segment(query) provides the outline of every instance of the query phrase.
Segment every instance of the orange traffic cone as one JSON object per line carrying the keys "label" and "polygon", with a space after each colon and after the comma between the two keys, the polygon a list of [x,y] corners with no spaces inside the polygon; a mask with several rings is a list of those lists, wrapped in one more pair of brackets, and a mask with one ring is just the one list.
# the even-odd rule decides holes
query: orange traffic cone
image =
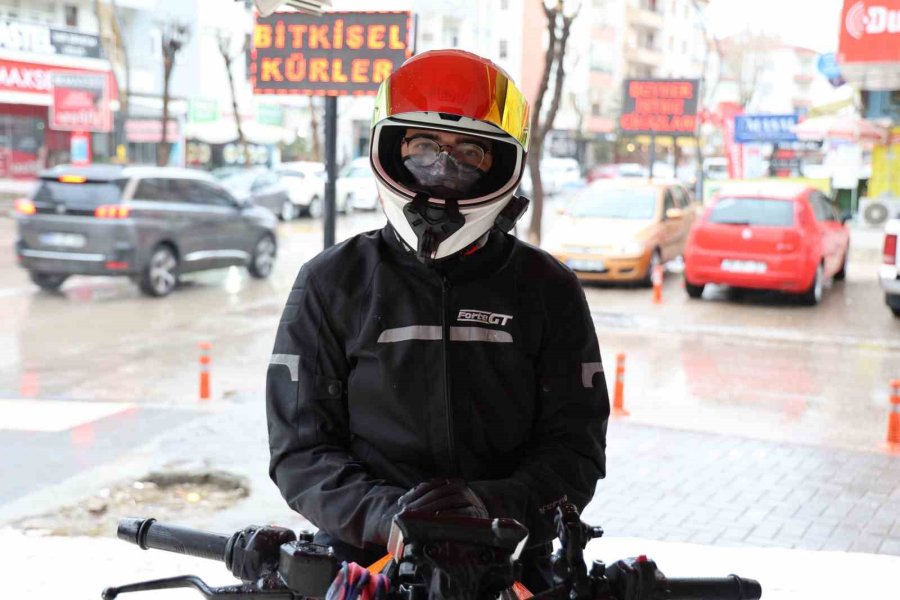
{"label": "orange traffic cone", "polygon": [[613,414],[617,416],[629,416],[628,411],[624,409],[624,384],[625,362],[625,354],[619,353],[616,358],[616,371],[613,406]]}
{"label": "orange traffic cone", "polygon": [[651,275],[651,279],[653,288],[653,302],[658,304],[662,302],[662,290],[664,275],[663,265],[659,264],[655,266]]}
{"label": "orange traffic cone", "polygon": [[210,354],[211,346],[210,342],[201,342],[199,345],[201,352],[199,360],[200,367],[199,388],[199,400],[204,401],[209,400],[211,396],[210,370],[211,360]]}
{"label": "orange traffic cone", "polygon": [[895,379],[890,382],[891,389],[890,402],[891,406],[888,418],[887,442],[893,448],[900,449],[900,379]]}

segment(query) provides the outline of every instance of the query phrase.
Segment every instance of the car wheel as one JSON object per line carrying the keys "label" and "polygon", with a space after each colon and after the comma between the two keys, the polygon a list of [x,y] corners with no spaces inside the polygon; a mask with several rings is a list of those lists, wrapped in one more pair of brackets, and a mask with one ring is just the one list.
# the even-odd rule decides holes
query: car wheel
{"label": "car wheel", "polygon": [[849,253],[849,244],[845,251],[843,259],[843,263],[841,269],[832,277],[836,281],[843,281],[846,279],[846,275],[847,265]]}
{"label": "car wheel", "polygon": [[310,217],[316,219],[321,218],[323,214],[323,204],[322,199],[316,196],[311,199],[307,212]]}
{"label": "car wheel", "polygon": [[279,215],[282,221],[289,222],[293,220],[296,216],[296,208],[294,204],[289,200],[285,200],[282,205]]}
{"label": "car wheel", "polygon": [[166,244],[155,247],[147,264],[143,270],[139,284],[141,291],[147,295],[154,297],[163,297],[172,292],[178,283],[178,259],[172,247]]}
{"label": "car wheel", "polygon": [[685,281],[685,289],[689,297],[693,299],[698,299],[702,297],[702,294],[705,288],[705,284],[695,285],[689,282]]}
{"label": "car wheel", "polygon": [[822,299],[824,288],[824,269],[822,263],[819,263],[816,269],[814,279],[809,289],[801,295],[801,299],[802,303],[809,306],[813,306],[819,303]]}
{"label": "car wheel", "polygon": [[30,279],[43,290],[48,291],[57,291],[67,279],[69,275],[45,273],[33,271],[29,271]]}
{"label": "car wheel", "polygon": [[649,261],[647,270],[644,276],[640,281],[640,284],[644,287],[652,287],[653,283],[652,279],[655,268],[660,265],[662,261],[659,249],[654,249]]}
{"label": "car wheel", "polygon": [[273,269],[276,251],[276,247],[275,240],[268,234],[259,239],[256,245],[248,267],[249,274],[255,278],[265,278],[269,276]]}

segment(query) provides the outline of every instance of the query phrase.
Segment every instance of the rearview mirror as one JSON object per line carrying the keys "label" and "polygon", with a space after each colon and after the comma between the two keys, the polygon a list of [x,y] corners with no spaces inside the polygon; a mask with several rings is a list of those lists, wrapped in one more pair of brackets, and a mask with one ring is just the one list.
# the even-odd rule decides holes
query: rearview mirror
{"label": "rearview mirror", "polygon": [[665,213],[665,218],[675,220],[683,218],[683,213],[682,209],[676,208],[668,208]]}

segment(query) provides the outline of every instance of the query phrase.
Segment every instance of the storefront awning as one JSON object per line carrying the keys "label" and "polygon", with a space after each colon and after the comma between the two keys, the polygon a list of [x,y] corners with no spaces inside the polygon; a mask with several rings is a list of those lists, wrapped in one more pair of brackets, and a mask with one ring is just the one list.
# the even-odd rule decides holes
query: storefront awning
{"label": "storefront awning", "polygon": [[[211,144],[219,144],[236,141],[238,137],[237,128],[233,120],[220,120],[215,122],[197,123],[188,123],[185,128],[185,137]],[[255,121],[242,122],[242,128],[246,141],[262,145],[293,142],[296,137],[296,132],[279,126],[262,124]]]}

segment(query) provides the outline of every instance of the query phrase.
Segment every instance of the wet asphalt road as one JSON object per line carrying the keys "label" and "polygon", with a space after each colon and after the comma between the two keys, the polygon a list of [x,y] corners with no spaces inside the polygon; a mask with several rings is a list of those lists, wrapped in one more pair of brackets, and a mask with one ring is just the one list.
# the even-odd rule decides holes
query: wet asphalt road
{"label": "wet asphalt road", "polygon": [[[11,249],[15,235],[14,221],[0,218],[0,281],[0,451],[6,457],[0,465],[0,504],[103,464],[187,419],[202,419],[211,408],[240,394],[258,394],[262,406],[264,376],[278,318],[298,267],[321,248],[321,224],[304,219],[280,226],[280,253],[274,274],[266,281],[251,280],[243,269],[229,269],[189,276],[175,294],[163,300],[144,298],[127,279],[73,277],[58,295],[40,292],[17,266]],[[823,304],[809,309],[778,295],[754,294],[737,295],[724,288],[708,290],[702,300],[688,300],[677,272],[667,274],[662,304],[652,304],[650,290],[592,285],[586,289],[611,387],[616,353],[626,354],[625,399],[628,422],[880,453],[886,425],[889,380],[900,376],[900,323],[886,308],[868,255],[850,265],[847,281],[827,290]],[[213,343],[213,402],[204,405],[197,400],[198,348],[201,340]],[[340,217],[337,239],[382,225],[384,216],[369,213]]]}

